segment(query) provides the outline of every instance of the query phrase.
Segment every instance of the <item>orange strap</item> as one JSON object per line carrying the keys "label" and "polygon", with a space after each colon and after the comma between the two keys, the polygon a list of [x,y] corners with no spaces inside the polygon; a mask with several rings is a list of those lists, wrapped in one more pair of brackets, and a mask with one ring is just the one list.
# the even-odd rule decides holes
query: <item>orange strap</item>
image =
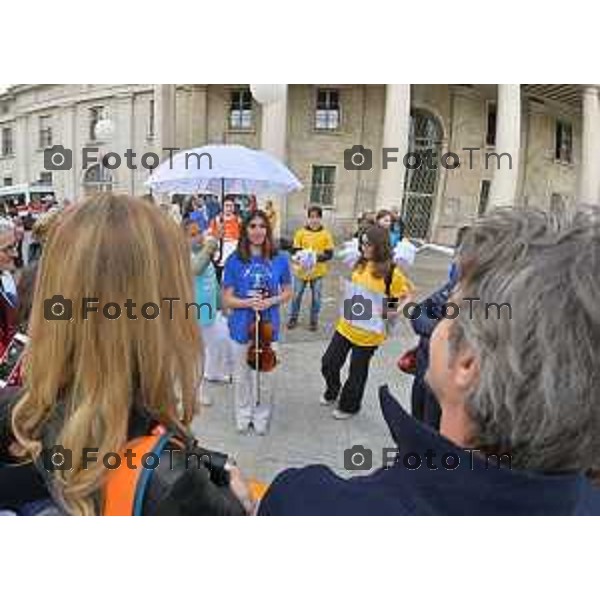
{"label": "orange strap", "polygon": [[257,480],[250,479],[248,482],[248,485],[251,497],[254,501],[258,501],[263,498],[269,486]]}
{"label": "orange strap", "polygon": [[153,451],[162,437],[160,434],[147,435],[128,442],[126,450],[131,450],[134,456],[130,456],[130,464],[136,468],[129,468],[124,453],[120,453],[121,459],[120,466],[110,472],[104,488],[104,504],[103,515],[108,516],[133,516],[134,508],[140,478],[145,471],[141,463],[144,455]]}

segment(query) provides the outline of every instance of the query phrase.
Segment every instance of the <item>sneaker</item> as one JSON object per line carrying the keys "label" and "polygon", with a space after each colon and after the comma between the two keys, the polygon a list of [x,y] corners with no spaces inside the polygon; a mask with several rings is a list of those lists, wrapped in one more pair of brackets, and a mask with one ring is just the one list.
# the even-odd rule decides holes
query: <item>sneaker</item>
{"label": "sneaker", "polygon": [[250,427],[250,423],[237,423],[236,425],[236,429],[237,433],[242,435],[246,435],[249,433]]}
{"label": "sneaker", "polygon": [[339,410],[341,409],[335,408],[332,413],[332,417],[336,420],[347,420],[352,418],[357,414],[355,413],[349,413]]}
{"label": "sneaker", "polygon": [[311,322],[309,326],[309,331],[314,332],[318,331],[318,323],[315,322]]}
{"label": "sneaker", "polygon": [[269,428],[268,424],[259,424],[253,423],[253,428],[255,433],[260,436],[265,436],[268,434]]}
{"label": "sneaker", "polygon": [[293,318],[291,318],[288,322],[287,326],[288,330],[292,330],[296,328],[297,326],[297,319]]}

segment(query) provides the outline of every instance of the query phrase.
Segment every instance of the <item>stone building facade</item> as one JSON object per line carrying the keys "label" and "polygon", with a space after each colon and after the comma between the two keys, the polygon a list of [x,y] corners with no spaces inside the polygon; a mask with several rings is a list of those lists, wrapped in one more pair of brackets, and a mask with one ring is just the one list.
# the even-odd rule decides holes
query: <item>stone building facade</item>
{"label": "stone building facade", "polygon": [[[101,188],[141,195],[147,192],[144,183],[150,172],[139,163],[143,153],[155,153],[164,158],[166,147],[189,148],[211,143],[235,143],[268,150],[283,159],[303,183],[303,190],[290,196],[282,207],[284,230],[290,230],[302,222],[308,204],[322,203],[328,224],[341,236],[351,229],[359,212],[385,206],[401,208],[412,235],[451,244],[458,226],[494,204],[520,203],[555,209],[581,198],[596,201],[600,182],[595,162],[600,151],[598,93],[596,85],[289,85],[278,105],[261,105],[253,98],[249,84],[213,85],[188,84],[82,85],[39,85],[14,85],[0,95],[0,187],[51,181],[58,197],[76,199]],[[83,148],[97,148],[98,159],[111,151],[123,156],[128,148],[135,152],[137,169],[128,169],[123,158],[121,167],[110,171],[97,162],[83,169]],[[45,150],[59,144],[72,151],[72,169],[50,171],[44,164]],[[348,169],[349,150],[359,146],[372,153],[370,169]],[[395,148],[386,155],[398,159],[384,169],[384,147]],[[455,153],[461,162],[458,168],[443,168],[438,159],[446,153],[447,166],[456,167],[454,158]],[[98,134],[97,122],[110,123],[103,135]],[[405,168],[401,158],[408,153],[410,168]]]}

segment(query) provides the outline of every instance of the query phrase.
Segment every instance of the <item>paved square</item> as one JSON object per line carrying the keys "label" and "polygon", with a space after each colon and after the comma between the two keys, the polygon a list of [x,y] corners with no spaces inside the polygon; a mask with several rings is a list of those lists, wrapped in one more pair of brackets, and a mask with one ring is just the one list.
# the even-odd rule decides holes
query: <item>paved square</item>
{"label": "paved square", "polygon": [[[305,292],[303,310],[298,328],[292,332],[285,332],[280,347],[280,363],[276,375],[276,389],[274,411],[269,435],[262,437],[254,434],[242,435],[237,433],[234,426],[232,385],[206,384],[205,393],[210,395],[214,405],[202,408],[192,427],[203,446],[215,450],[226,451],[234,456],[246,476],[270,482],[278,472],[288,467],[318,463],[327,465],[342,475],[350,474],[344,468],[344,451],[357,443],[373,450],[373,467],[381,466],[382,448],[393,445],[379,409],[378,388],[384,384],[389,385],[392,392],[405,408],[409,408],[412,377],[402,373],[394,366],[400,353],[414,346],[417,339],[408,321],[401,323],[395,335],[382,346],[373,358],[361,413],[353,419],[343,422],[335,421],[331,416],[331,409],[320,405],[319,400],[324,390],[320,367],[321,358],[332,335],[338,307],[335,291],[343,268],[335,263],[326,281],[320,329],[317,333],[309,332],[307,312],[309,297]],[[442,255],[425,251],[417,255],[417,261],[408,273],[418,289],[418,296],[422,298],[444,283],[448,272],[449,260]]]}

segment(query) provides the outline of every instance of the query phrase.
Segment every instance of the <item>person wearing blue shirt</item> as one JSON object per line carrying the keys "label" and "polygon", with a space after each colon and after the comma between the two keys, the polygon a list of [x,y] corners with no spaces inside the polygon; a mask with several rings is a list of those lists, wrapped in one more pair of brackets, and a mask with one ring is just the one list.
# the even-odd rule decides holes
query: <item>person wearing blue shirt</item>
{"label": "person wearing blue shirt", "polygon": [[228,322],[230,336],[233,343],[235,415],[237,431],[244,434],[252,426],[258,435],[265,435],[268,431],[272,408],[274,386],[273,381],[273,372],[256,372],[247,365],[248,346],[252,343],[251,330],[258,318],[271,324],[275,351],[279,339],[281,324],[280,305],[288,302],[292,295],[289,256],[276,250],[268,217],[263,211],[257,210],[251,213],[243,225],[238,248],[225,262],[223,280],[223,306],[230,311]]}

